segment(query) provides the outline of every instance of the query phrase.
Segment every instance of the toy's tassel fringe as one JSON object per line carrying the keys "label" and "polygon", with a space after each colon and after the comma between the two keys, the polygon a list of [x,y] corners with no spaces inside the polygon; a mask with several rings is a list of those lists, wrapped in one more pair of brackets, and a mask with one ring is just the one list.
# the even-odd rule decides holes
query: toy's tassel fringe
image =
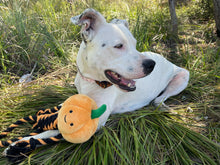
{"label": "toy's tassel fringe", "polygon": [[[24,137],[33,136],[47,130],[52,130],[57,129],[57,120],[58,112],[62,106],[58,106],[51,109],[42,109],[38,111],[36,115],[32,116],[25,117],[20,119],[14,123],[10,125],[7,129],[0,133],[0,139],[4,138],[11,132],[20,125],[26,123],[30,122],[34,124],[32,128],[36,130],[28,135],[22,137],[18,137],[10,140],[4,141],[0,141],[0,147],[5,147],[9,146],[9,147],[6,151],[5,155],[9,158],[9,160],[15,163],[16,162],[20,162],[30,154],[36,147],[60,141],[63,138],[61,134],[59,134],[56,136],[48,138],[38,139],[31,138],[28,140],[22,140]],[[10,144],[15,143],[12,145]]]}
{"label": "toy's tassel fringe", "polygon": [[40,146],[49,144],[60,141],[63,138],[61,134],[57,134],[59,135],[53,137],[41,139],[36,139],[32,138],[29,140],[20,141],[16,143],[16,145],[10,147],[7,151],[7,158],[12,162],[19,162],[21,161],[29,155],[35,148]]}
{"label": "toy's tassel fringe", "polygon": [[[5,137],[16,128],[20,125],[24,123],[30,122],[33,121],[31,122],[36,122],[37,120],[37,116],[30,116],[20,119],[14,123],[12,124],[5,130],[1,133],[0,134],[0,139],[4,138]],[[4,141],[0,141],[0,147],[6,147],[10,145],[10,144],[23,138],[24,137],[17,137],[19,138],[15,138],[10,140]]]}
{"label": "toy's tassel fringe", "polygon": [[25,137],[29,136],[33,136],[38,134],[46,130],[50,130],[57,129],[57,117],[58,113],[57,113],[61,107],[62,106],[58,106],[51,109],[39,110],[35,116],[30,116],[19,119],[19,120],[12,124],[5,130],[1,133],[0,134],[0,139],[4,138],[5,137],[16,128],[20,125],[26,123],[30,122],[34,122],[33,129],[37,129],[36,131],[31,133],[28,135],[22,137],[18,137],[10,140],[4,141],[0,141],[0,147],[6,147],[15,142]]}

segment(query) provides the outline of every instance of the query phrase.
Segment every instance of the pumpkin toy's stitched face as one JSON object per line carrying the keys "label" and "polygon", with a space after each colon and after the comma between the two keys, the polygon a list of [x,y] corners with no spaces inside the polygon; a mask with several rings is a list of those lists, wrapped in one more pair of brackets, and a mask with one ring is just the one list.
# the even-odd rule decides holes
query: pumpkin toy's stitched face
{"label": "pumpkin toy's stitched face", "polygon": [[59,115],[58,122],[59,120],[59,125],[62,125],[62,127],[59,127],[60,132],[70,134],[77,131],[81,128],[90,120],[91,120],[91,113],[88,111],[80,107],[71,105],[65,105],[65,107],[62,107],[62,110],[60,114]]}
{"label": "pumpkin toy's stitched face", "polygon": [[104,113],[106,109],[106,105],[102,105],[101,107],[97,108],[97,106],[94,100],[93,100],[87,96],[80,94],[76,95],[74,95],[69,98],[63,103],[62,107],[59,111],[58,116],[58,128],[64,139],[70,142],[75,143],[81,143],[86,141],[94,134],[96,130],[98,125],[99,117]]}

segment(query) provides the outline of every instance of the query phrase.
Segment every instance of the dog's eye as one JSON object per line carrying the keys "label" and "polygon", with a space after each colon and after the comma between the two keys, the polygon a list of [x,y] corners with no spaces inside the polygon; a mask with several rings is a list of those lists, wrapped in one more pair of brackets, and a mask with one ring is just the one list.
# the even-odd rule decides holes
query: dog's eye
{"label": "dog's eye", "polygon": [[118,44],[114,46],[114,48],[121,49],[123,46],[123,44]]}

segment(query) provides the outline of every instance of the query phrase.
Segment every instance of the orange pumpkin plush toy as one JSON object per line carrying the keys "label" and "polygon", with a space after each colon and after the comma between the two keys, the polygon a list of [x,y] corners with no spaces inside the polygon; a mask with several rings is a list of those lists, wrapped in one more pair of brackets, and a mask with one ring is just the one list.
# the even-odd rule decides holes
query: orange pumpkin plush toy
{"label": "orange pumpkin plush toy", "polygon": [[[65,101],[62,106],[58,106],[51,109],[47,109],[38,111],[36,115],[32,116],[25,117],[19,120],[11,125],[5,130],[0,134],[0,139],[6,137],[8,133],[9,133],[15,128],[24,123],[29,122],[34,122],[33,129],[36,129],[36,131],[26,136],[30,136],[35,135],[47,130],[54,130],[58,129],[60,133],[56,136],[48,138],[37,139],[31,138],[28,140],[22,140],[23,137],[20,137],[5,141],[0,141],[0,147],[5,147],[10,146],[5,155],[11,160],[15,158],[17,159],[22,159],[21,157],[28,153],[36,148],[36,146],[45,145],[49,143],[57,142],[63,138],[68,141],[72,143],[82,143],[90,139],[97,129],[99,118],[106,110],[106,105],[102,105],[102,106],[98,108],[94,100],[85,95],[78,94],[72,96]],[[9,146],[13,143],[16,145]]]}
{"label": "orange pumpkin plush toy", "polygon": [[99,108],[97,108],[95,101],[88,97],[84,95],[74,95],[66,100],[63,104],[62,107],[58,113],[58,129],[62,135],[64,139],[70,142],[75,143],[82,143],[88,140],[95,132],[97,128],[99,120],[98,116],[99,117],[104,113],[106,109],[106,105],[103,105]]}

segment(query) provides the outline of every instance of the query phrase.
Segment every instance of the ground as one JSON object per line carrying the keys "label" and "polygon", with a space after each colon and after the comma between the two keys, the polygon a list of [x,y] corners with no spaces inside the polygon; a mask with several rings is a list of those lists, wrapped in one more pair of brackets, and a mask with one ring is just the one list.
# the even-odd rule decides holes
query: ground
{"label": "ground", "polygon": [[[111,116],[105,127],[86,143],[79,145],[71,144],[64,142],[40,148],[31,154],[24,164],[58,164],[62,163],[79,164],[85,163],[96,164],[203,164],[219,164],[220,156],[220,85],[219,81],[220,75],[220,51],[219,42],[216,36],[214,19],[208,12],[209,6],[203,6],[195,1],[187,1],[183,4],[178,4],[176,9],[179,22],[179,38],[174,49],[170,41],[169,26],[170,20],[167,2],[163,1],[121,1],[120,5],[117,1],[87,1],[77,2],[73,1],[45,0],[39,0],[35,3],[23,1],[13,2],[6,1],[0,3],[0,78],[0,124],[1,131],[18,119],[28,115],[33,115],[39,108],[48,108],[61,103],[70,96],[77,93],[74,83],[74,79],[76,72],[76,65],[75,61],[80,42],[79,28],[70,24],[70,17],[79,14],[87,7],[92,7],[101,12],[108,21],[114,18],[128,19],[131,31],[137,39],[137,50],[142,51],[151,51],[161,54],[174,63],[190,71],[190,79],[188,87],[180,94],[167,100],[166,104],[174,109],[175,115],[160,111],[151,105],[133,113],[129,113]],[[33,73],[33,80],[28,83],[20,84],[19,80],[21,76],[30,72],[36,63],[36,68]],[[12,132],[10,137],[23,135],[32,128],[28,124]],[[0,164],[6,163],[7,159],[0,157]]]}

